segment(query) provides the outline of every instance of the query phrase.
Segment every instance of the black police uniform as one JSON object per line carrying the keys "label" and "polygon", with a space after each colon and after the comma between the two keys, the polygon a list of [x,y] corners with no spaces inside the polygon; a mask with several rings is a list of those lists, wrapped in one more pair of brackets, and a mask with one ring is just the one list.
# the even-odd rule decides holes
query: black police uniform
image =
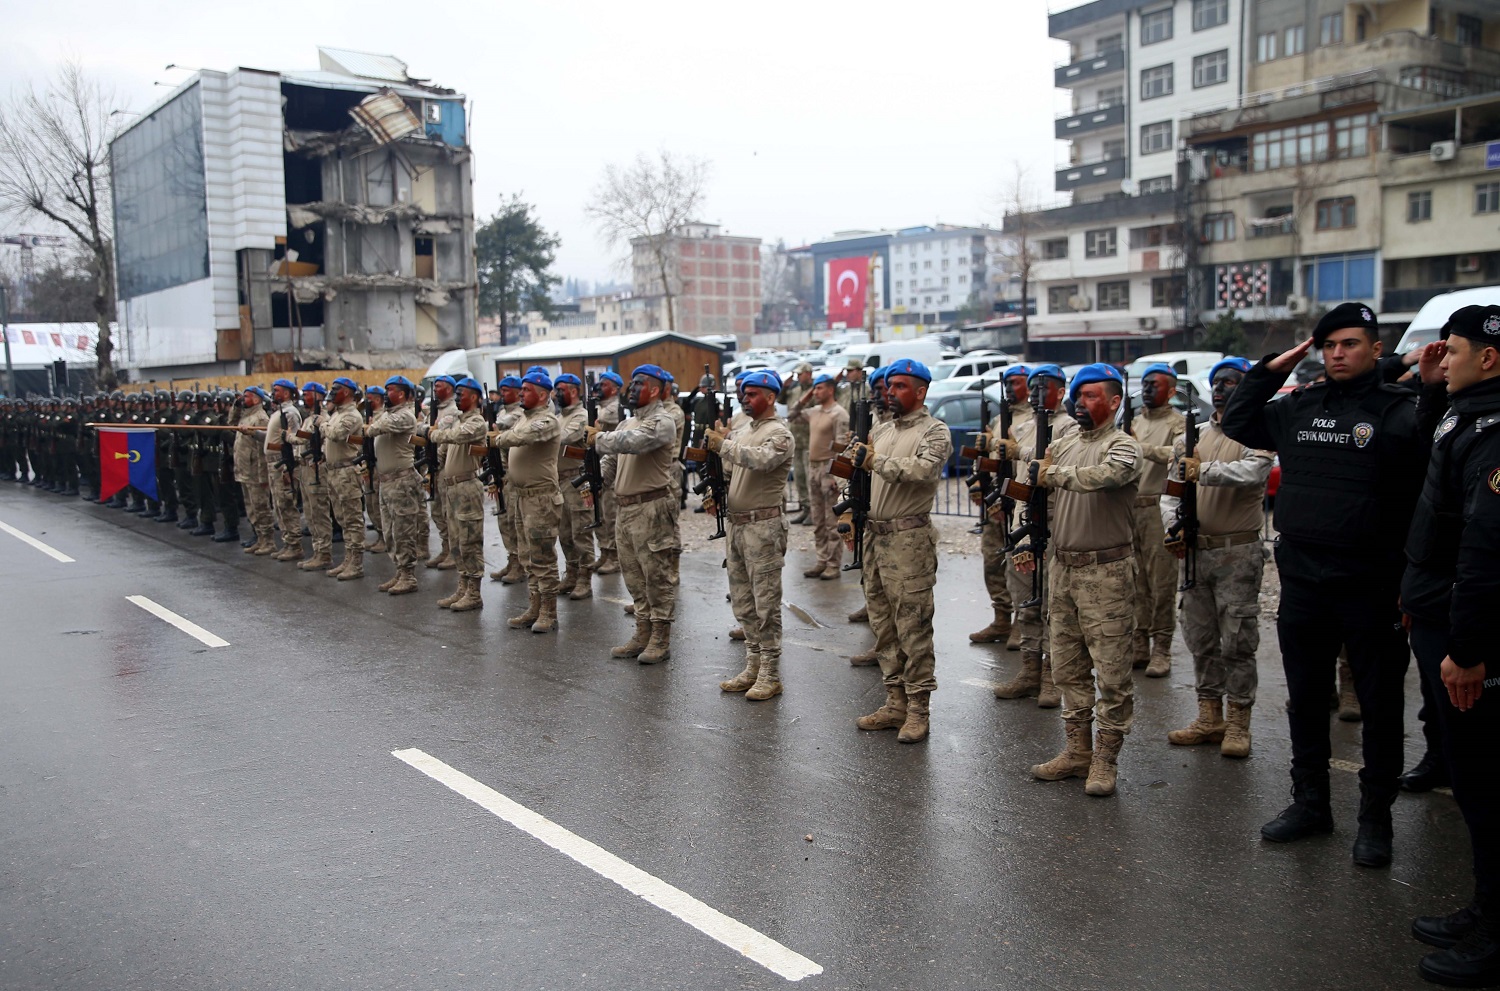
{"label": "black police uniform", "polygon": [[[1421,483],[1428,448],[1416,425],[1416,394],[1407,388],[1383,383],[1375,370],[1346,382],[1317,382],[1272,402],[1287,377],[1266,368],[1270,356],[1252,368],[1232,395],[1221,422],[1226,435],[1250,447],[1278,451],[1282,472],[1275,508],[1276,559],[1281,585],[1278,634],[1288,686],[1294,806],[1262,830],[1264,838],[1282,841],[1332,829],[1328,770],[1331,753],[1328,699],[1334,687],[1338,652],[1346,647],[1363,713],[1363,756],[1357,861],[1374,866],[1389,859],[1390,813],[1403,763],[1403,684],[1410,658],[1397,604],[1404,559],[1402,545]],[[1378,841],[1384,852],[1361,855],[1365,842]]]}

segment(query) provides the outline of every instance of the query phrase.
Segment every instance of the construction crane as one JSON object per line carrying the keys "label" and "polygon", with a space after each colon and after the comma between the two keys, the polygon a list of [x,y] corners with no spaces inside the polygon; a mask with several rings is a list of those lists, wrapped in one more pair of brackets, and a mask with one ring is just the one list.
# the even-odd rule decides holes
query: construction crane
{"label": "construction crane", "polygon": [[21,251],[21,269],[16,304],[16,309],[20,312],[29,312],[31,290],[35,277],[35,266],[33,250],[38,247],[59,247],[68,243],[68,239],[61,236],[37,234],[15,234],[11,235],[0,235],[0,243],[18,246]]}

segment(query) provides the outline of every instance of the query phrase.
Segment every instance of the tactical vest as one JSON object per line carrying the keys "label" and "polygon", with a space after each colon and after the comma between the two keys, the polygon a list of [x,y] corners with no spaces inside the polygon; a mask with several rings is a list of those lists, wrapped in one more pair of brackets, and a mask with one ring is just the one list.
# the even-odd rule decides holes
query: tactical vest
{"label": "tactical vest", "polygon": [[1470,466],[1472,450],[1500,429],[1500,413],[1471,413],[1465,417],[1451,411],[1440,424],[1423,487],[1422,499],[1414,515],[1406,546],[1409,561],[1423,570],[1451,577],[1457,568],[1459,540],[1464,525],[1465,469],[1492,472],[1496,466],[1487,462]]}

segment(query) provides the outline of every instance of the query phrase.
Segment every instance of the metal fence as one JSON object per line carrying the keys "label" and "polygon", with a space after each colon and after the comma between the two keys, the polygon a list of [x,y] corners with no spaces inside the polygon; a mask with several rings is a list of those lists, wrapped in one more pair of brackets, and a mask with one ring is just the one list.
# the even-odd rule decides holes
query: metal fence
{"label": "metal fence", "polygon": [[932,514],[975,518],[979,517],[979,508],[969,499],[968,480],[967,475],[954,475],[951,468],[947,468],[934,497]]}

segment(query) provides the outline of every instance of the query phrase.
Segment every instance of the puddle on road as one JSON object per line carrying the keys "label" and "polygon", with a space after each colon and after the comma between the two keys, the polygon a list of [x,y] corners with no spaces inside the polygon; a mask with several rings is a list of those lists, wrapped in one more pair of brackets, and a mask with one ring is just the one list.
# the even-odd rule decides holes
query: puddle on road
{"label": "puddle on road", "polygon": [[825,629],[829,627],[821,622],[805,609],[793,603],[788,602],[784,602],[785,607],[795,615],[798,619],[807,624],[816,628]]}

